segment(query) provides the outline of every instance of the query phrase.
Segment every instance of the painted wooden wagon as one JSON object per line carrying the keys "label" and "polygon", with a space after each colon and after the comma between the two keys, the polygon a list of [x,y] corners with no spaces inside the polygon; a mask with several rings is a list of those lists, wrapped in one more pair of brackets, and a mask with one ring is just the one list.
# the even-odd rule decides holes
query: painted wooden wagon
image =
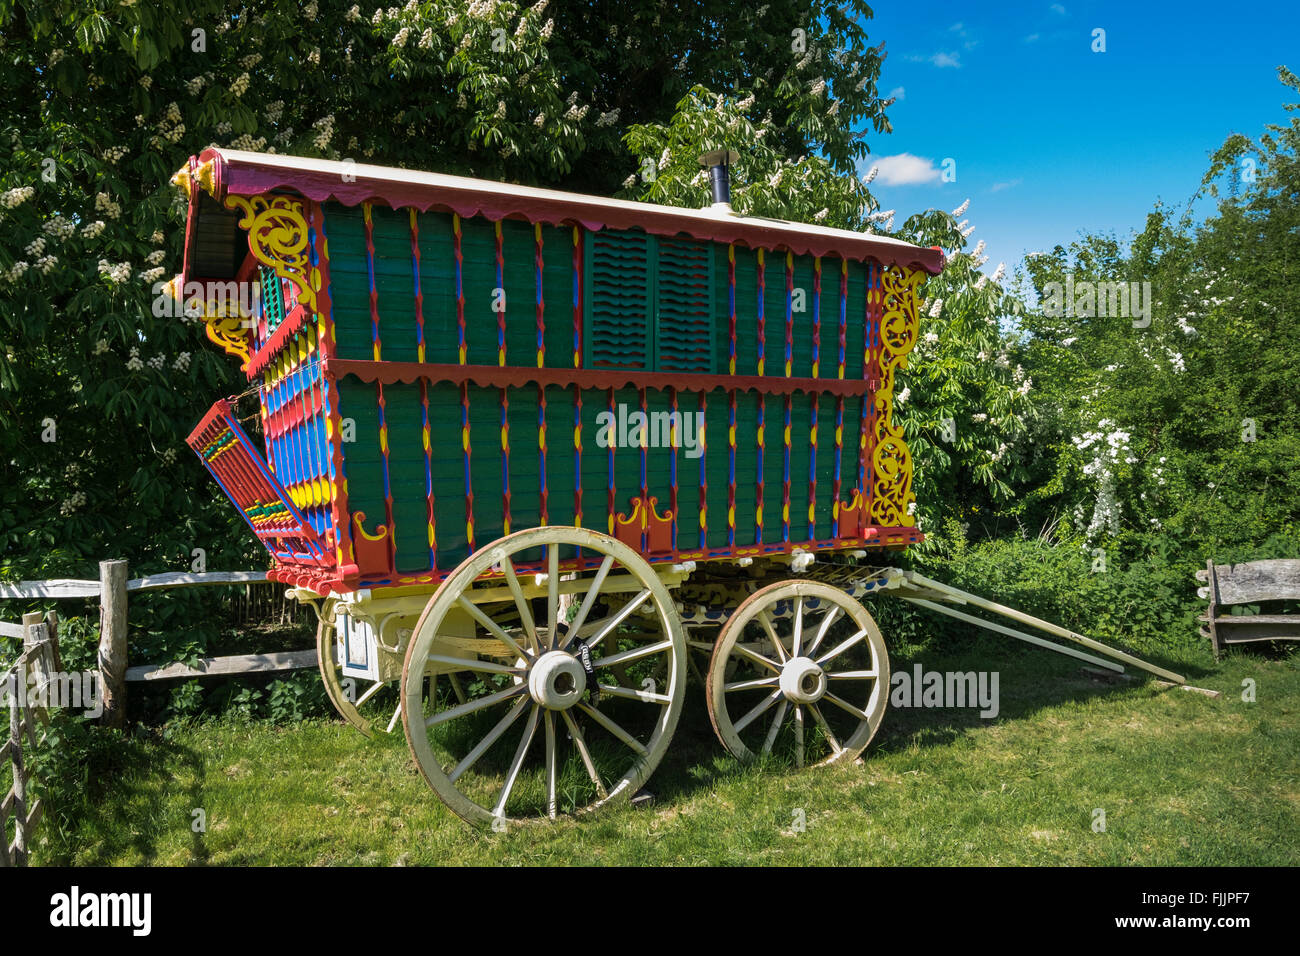
{"label": "painted wooden wagon", "polygon": [[480,823],[581,811],[636,793],[661,760],[683,709],[688,670],[703,678],[712,727],[730,753],[816,766],[857,758],[881,724],[890,668],[880,630],[858,599],[883,579],[864,579],[853,560],[922,540],[911,514],[911,455],[891,416],[895,379],[916,339],[918,285],[943,267],[942,253],[877,236],[733,214],[725,198],[725,157],[714,157],[715,205],[709,209],[680,209],[392,168],[209,148],[175,175],[189,202],[184,270],[171,289],[217,344],[239,360],[260,400],[260,442],[240,426],[235,399],[218,400],[187,440],[275,559],[271,576],[318,609],[320,669],[333,704],[362,733],[377,731],[385,697],[429,786],[460,816]]}

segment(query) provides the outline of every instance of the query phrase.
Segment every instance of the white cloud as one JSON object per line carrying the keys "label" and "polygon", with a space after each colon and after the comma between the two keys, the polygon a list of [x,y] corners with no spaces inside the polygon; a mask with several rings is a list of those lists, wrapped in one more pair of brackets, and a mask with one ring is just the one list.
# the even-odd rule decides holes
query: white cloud
{"label": "white cloud", "polygon": [[955,68],[960,68],[959,53],[955,52],[948,53],[942,51],[931,55],[910,55],[906,58],[912,62],[929,63],[938,68],[950,67]]}
{"label": "white cloud", "polygon": [[990,191],[995,192],[999,192],[1013,187],[1021,183],[1022,179],[1018,178],[1010,181],[998,182],[993,184]]}
{"label": "white cloud", "polygon": [[880,183],[887,186],[913,185],[936,181],[941,177],[941,171],[931,159],[919,157],[909,153],[902,153],[877,159],[871,164],[878,168],[877,178]]}
{"label": "white cloud", "polygon": [[905,87],[900,86],[891,90],[886,97],[887,99],[892,98],[898,101],[903,101],[905,98]]}
{"label": "white cloud", "polygon": [[1032,43],[1038,41],[1040,38],[1040,34],[1035,33],[1029,35],[1024,38],[1024,43]]}
{"label": "white cloud", "polygon": [[1050,10],[1062,16],[1066,15],[1066,9],[1061,3],[1054,3],[1050,5]]}

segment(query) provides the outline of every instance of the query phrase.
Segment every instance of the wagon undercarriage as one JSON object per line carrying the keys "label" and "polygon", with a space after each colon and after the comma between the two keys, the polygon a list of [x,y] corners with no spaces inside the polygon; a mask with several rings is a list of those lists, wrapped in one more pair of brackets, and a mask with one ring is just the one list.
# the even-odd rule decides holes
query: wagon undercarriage
{"label": "wagon undercarriage", "polygon": [[[545,527],[517,533],[489,544],[451,573],[434,594],[377,592],[325,598],[300,588],[292,593],[319,606],[318,649],[325,686],[339,713],[362,733],[392,732],[400,719],[414,758],[428,784],[451,809],[470,822],[500,827],[508,821],[589,811],[639,791],[663,757],[686,702],[688,674],[701,689],[715,735],[734,757],[798,769],[857,760],[880,727],[889,697],[889,658],[882,634],[862,601],[877,594],[888,595],[1121,672],[1117,659],[1181,683],[1181,678],[1060,628],[897,568],[865,565],[841,555],[809,564],[798,555],[748,564],[651,564],[615,538],[572,527]],[[951,609],[950,604],[968,604],[1016,617],[1018,623],[1090,646],[1100,657]],[[583,555],[587,569],[563,571],[562,554]]]}

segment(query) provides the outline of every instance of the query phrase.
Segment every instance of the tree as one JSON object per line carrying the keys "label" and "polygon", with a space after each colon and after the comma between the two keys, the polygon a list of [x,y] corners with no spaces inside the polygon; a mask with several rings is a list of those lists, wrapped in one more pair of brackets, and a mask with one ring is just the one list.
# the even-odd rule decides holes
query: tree
{"label": "tree", "polygon": [[[614,5],[421,0],[386,8],[266,0],[100,5],[84,0],[0,0],[0,71],[7,96],[0,103],[0,216],[0,459],[5,465],[0,490],[0,574],[26,576],[86,573],[90,562],[114,553],[145,569],[185,567],[194,548],[205,548],[210,564],[246,565],[255,555],[247,534],[181,441],[215,395],[240,393],[247,385],[193,324],[152,313],[154,286],[179,270],[183,204],[167,180],[186,158],[209,144],[440,170],[688,205],[707,202],[698,153],[723,145],[741,152],[734,197],[741,210],[852,228],[893,229],[860,176],[869,135],[890,132],[877,86],[884,44],[868,45],[866,4],[786,0],[739,8],[722,0]],[[964,239],[951,215],[911,219],[899,232],[959,250]],[[959,390],[981,405],[979,377],[965,365]],[[950,372],[919,357],[914,368],[945,382]],[[956,264],[955,281],[971,286],[980,281],[966,264]],[[960,295],[941,282],[953,309]]]}
{"label": "tree", "polygon": [[[1087,547],[1103,546],[1129,556],[1146,552],[1161,538],[1182,549],[1192,563],[1266,546],[1271,538],[1300,544],[1300,375],[1295,360],[1300,341],[1296,263],[1300,258],[1300,205],[1296,191],[1300,119],[1272,127],[1257,140],[1234,134],[1215,155],[1199,190],[1181,216],[1158,204],[1126,251],[1113,237],[1093,236],[1030,260],[1029,274],[1041,304],[1024,315],[1027,367],[1045,386],[1039,443],[1050,448],[1018,495],[1022,512],[1046,523],[1063,514]],[[1091,308],[1051,309],[1053,289],[1122,282],[1130,289],[1150,287],[1150,316],[1100,314],[1100,295]],[[1215,214],[1198,226],[1192,219],[1194,202],[1204,196],[1220,199]],[[1283,67],[1278,74],[1285,87],[1296,91],[1298,79]]]}

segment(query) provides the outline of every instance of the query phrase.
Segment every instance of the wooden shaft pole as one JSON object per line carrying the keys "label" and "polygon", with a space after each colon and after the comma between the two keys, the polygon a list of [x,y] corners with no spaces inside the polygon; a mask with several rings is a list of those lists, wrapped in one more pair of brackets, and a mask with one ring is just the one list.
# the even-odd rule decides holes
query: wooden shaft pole
{"label": "wooden shaft pole", "polygon": [[969,604],[1006,617],[1045,632],[1080,644],[1108,657],[1118,660],[1178,684],[1187,683],[1182,676],[1146,662],[1129,654],[1112,648],[1086,637],[1025,613],[938,582],[915,572],[904,572],[907,580],[939,592],[959,597]]}
{"label": "wooden shaft pole", "polygon": [[1070,647],[1063,647],[1041,638],[992,622],[986,621],[928,600],[917,598],[904,598],[906,601],[965,622],[1076,658],[1081,659],[1118,673],[1123,673],[1124,669],[1122,665],[1102,659]]}
{"label": "wooden shaft pole", "polygon": [[99,666],[103,706],[102,723],[107,727],[122,728],[125,720],[127,653],[127,562],[122,560],[100,562],[101,604],[101,632],[99,646]]}

